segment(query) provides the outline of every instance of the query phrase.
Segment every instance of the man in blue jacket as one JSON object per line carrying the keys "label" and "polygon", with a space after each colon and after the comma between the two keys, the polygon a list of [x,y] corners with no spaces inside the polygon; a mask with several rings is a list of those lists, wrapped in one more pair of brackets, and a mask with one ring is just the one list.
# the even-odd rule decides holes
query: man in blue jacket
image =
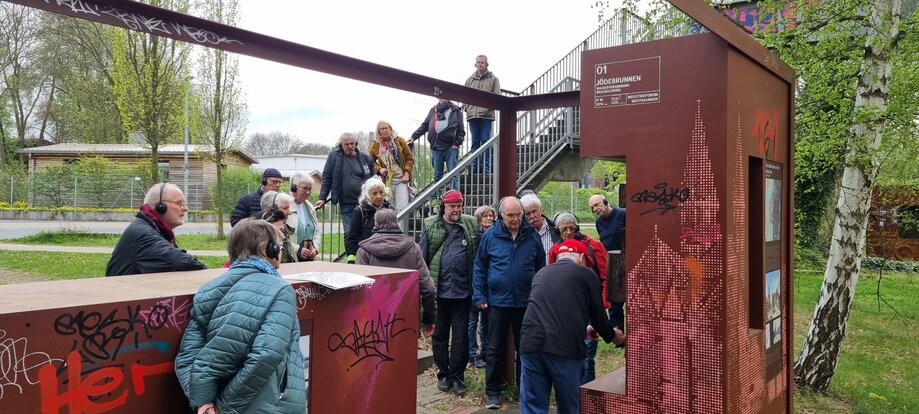
{"label": "man in blue jacket", "polygon": [[[515,350],[519,353],[521,326],[526,309],[533,277],[546,264],[546,254],[540,240],[532,226],[523,219],[523,206],[518,198],[512,196],[503,198],[499,205],[499,220],[485,232],[480,242],[474,268],[473,302],[479,309],[489,309],[488,345],[486,352],[486,409],[499,409],[501,405],[501,389],[504,381],[501,372],[506,351],[506,334],[509,327],[513,328]],[[521,383],[519,358],[516,362],[516,384]]]}

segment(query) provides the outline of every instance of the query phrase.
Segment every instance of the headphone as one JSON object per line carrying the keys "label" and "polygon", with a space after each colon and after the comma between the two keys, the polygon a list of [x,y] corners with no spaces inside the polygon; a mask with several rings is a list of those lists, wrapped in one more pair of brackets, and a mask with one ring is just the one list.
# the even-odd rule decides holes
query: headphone
{"label": "headphone", "polygon": [[[266,246],[266,256],[271,259],[279,259],[281,249],[275,241],[273,232],[271,228],[263,226],[265,229],[268,236],[268,240]],[[272,226],[269,223],[268,226]]]}
{"label": "headphone", "polygon": [[[580,233],[579,220],[578,222],[577,216],[572,213],[568,214],[572,214],[573,217],[574,215],[575,225],[575,233],[578,234]],[[560,212],[555,215],[553,219],[553,224],[554,222],[557,227],[558,225],[558,218],[561,214],[569,212]]]}
{"label": "headphone", "polygon": [[261,185],[264,186],[268,185],[267,184],[267,177],[263,176],[261,181]]}
{"label": "headphone", "polygon": [[606,197],[601,195],[603,204],[608,207],[609,203]]}
{"label": "headphone", "polygon": [[290,190],[292,194],[296,192],[298,188],[298,185],[293,182],[293,180],[291,180],[290,185]]}
{"label": "headphone", "polygon": [[276,200],[280,192],[276,192],[272,200],[272,203],[271,210],[279,210],[279,208],[276,203]]}
{"label": "headphone", "polygon": [[168,210],[167,206],[163,201],[163,197],[164,189],[166,185],[165,181],[161,186],[159,194],[159,200],[157,204],[155,206],[155,211],[159,214],[165,214]]}

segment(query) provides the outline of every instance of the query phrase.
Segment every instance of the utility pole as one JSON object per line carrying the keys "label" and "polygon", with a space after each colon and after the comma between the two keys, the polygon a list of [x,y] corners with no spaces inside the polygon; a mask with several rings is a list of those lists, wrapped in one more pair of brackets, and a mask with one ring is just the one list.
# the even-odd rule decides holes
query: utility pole
{"label": "utility pole", "polygon": [[189,91],[191,83],[189,79],[185,95],[184,109],[185,115],[184,142],[184,153],[183,176],[183,189],[186,199],[190,201],[190,197],[188,191],[188,186],[189,164],[188,155],[189,135],[190,131],[189,124]]}

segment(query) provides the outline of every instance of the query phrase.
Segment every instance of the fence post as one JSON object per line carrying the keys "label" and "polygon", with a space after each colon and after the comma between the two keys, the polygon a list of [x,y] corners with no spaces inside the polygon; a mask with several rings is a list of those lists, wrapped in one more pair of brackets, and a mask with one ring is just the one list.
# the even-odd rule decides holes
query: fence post
{"label": "fence post", "polygon": [[78,178],[75,174],[74,177],[74,187],[73,202],[73,206],[74,218],[77,208],[77,194]]}
{"label": "fence post", "polygon": [[10,176],[10,206],[12,207],[14,203],[14,176],[12,173]]}

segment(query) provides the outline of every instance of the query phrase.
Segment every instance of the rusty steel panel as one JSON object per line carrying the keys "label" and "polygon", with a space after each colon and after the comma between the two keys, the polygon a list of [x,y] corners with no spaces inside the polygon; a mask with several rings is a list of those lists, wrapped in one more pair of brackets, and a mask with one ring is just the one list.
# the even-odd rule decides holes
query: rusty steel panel
{"label": "rusty steel panel", "polygon": [[[714,33],[584,52],[582,56],[581,155],[589,158],[625,158],[630,182],[626,197],[626,300],[628,310],[626,368],[582,390],[582,413],[622,412],[759,413],[789,412],[793,387],[790,380],[791,270],[788,265],[791,255],[791,88],[788,82],[746,56]],[[761,225],[761,238],[748,229],[755,224]],[[763,169],[751,178],[751,164]],[[747,200],[752,194],[759,197],[753,205]],[[755,287],[752,301],[748,292]]]}
{"label": "rusty steel panel", "polygon": [[[175,376],[173,363],[198,285],[223,272],[222,268],[203,271],[0,286],[0,373],[0,413],[177,413],[192,412]],[[294,282],[301,328],[301,348],[306,351],[310,412],[339,412],[370,413],[415,412],[418,317],[418,272],[374,267],[303,263],[282,266],[282,274],[316,270],[348,271],[374,277],[375,283],[370,287],[333,291],[309,282]],[[175,288],[161,288],[164,283]]]}

